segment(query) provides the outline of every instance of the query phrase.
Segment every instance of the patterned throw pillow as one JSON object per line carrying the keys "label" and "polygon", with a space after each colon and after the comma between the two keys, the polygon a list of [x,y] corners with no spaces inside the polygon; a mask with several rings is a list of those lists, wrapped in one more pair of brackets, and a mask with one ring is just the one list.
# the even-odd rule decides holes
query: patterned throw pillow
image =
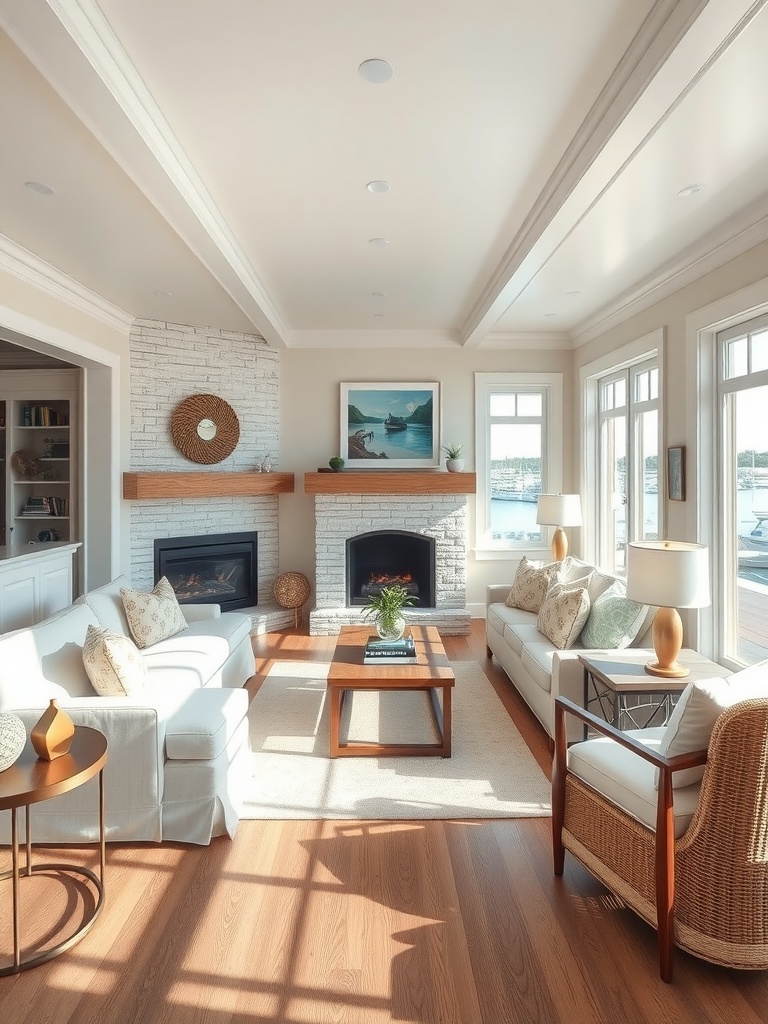
{"label": "patterned throw pillow", "polygon": [[172,587],[165,576],[156,585],[151,593],[121,588],[120,593],[131,633],[138,649],[144,649],[174,635],[187,627],[187,623],[184,617]]}
{"label": "patterned throw pillow", "polygon": [[83,664],[94,689],[101,696],[128,696],[143,688],[147,673],[146,666],[136,646],[130,638],[106,628],[89,625],[83,648]]}
{"label": "patterned throw pillow", "polygon": [[593,602],[589,616],[581,634],[581,642],[585,648],[623,649],[629,646],[635,638],[646,617],[648,606],[628,600],[620,584],[615,584]]}
{"label": "patterned throw pillow", "polygon": [[590,605],[587,587],[567,585],[555,581],[551,583],[546,593],[538,614],[537,627],[558,649],[569,649],[576,641],[589,615]]}
{"label": "patterned throw pillow", "polygon": [[518,565],[511,589],[505,603],[509,607],[532,612],[538,612],[550,582],[551,574],[560,563],[551,563],[547,564],[529,560],[524,555]]}

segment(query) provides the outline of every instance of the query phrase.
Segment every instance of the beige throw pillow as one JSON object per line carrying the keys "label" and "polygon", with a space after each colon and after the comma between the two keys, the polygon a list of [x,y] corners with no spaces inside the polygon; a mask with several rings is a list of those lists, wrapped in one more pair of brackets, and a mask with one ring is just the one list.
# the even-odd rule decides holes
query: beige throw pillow
{"label": "beige throw pillow", "polygon": [[146,666],[136,646],[130,638],[106,628],[89,625],[83,648],[83,664],[95,691],[101,696],[128,696],[143,688],[147,674]]}
{"label": "beige throw pillow", "polygon": [[187,627],[187,623],[184,617],[173,589],[166,577],[162,577],[150,593],[121,588],[120,593],[131,633],[139,649],[144,649],[174,635]]}
{"label": "beige throw pillow", "polygon": [[547,590],[538,615],[537,628],[559,649],[569,649],[576,641],[589,615],[590,603],[587,586],[575,586],[553,581]]}
{"label": "beige throw pillow", "polygon": [[523,556],[518,565],[511,589],[505,603],[507,606],[531,612],[538,612],[550,582],[551,574],[560,563],[552,563],[546,564],[530,560]]}

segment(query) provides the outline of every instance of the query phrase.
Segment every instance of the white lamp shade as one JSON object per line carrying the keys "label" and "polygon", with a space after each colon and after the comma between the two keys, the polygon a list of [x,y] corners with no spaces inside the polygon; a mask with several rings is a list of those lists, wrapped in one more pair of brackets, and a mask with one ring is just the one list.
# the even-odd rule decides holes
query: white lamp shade
{"label": "white lamp shade", "polygon": [[541,525],[562,526],[578,526],[582,525],[581,503],[579,494],[539,494],[538,501],[536,522]]}
{"label": "white lamp shade", "polygon": [[689,608],[705,607],[710,604],[708,548],[704,545],[675,541],[631,542],[627,547],[627,598],[640,603],[658,607]]}

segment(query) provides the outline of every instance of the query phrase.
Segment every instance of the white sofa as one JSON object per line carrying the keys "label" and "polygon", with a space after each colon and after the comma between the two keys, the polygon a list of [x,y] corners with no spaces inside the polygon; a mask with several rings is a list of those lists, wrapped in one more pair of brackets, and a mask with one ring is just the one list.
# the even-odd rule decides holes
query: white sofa
{"label": "white sofa", "polygon": [[[559,696],[565,697],[583,706],[583,668],[577,657],[586,650],[578,641],[570,648],[561,650],[537,629],[537,613],[505,605],[512,584],[488,585],[486,597],[486,645],[488,657],[495,656],[525,701],[550,736],[554,739],[555,699]],[[588,590],[593,602],[619,578],[569,556],[565,579],[577,578],[593,573]],[[651,628],[655,609],[649,609],[636,637],[629,646],[644,647],[650,644]],[[568,716],[568,741],[581,739],[583,734],[582,723]],[[610,650],[601,648],[599,653],[610,654]]]}
{"label": "white sofa", "polygon": [[[218,605],[182,605],[188,628],[140,652],[148,671],[144,687],[132,696],[104,697],[96,694],[83,665],[82,648],[89,625],[103,626],[130,637],[120,594],[121,587],[132,587],[127,577],[122,577],[79,598],[72,606],[32,627],[0,636],[0,711],[12,711],[21,718],[29,732],[53,697],[78,725],[90,726],[103,732],[109,743],[105,773],[107,840],[181,841],[207,845],[215,834],[234,834],[238,819],[238,799],[249,770],[248,693],[242,686],[255,670],[249,616],[234,611],[222,614]],[[97,783],[95,779],[76,790],[32,807],[32,835],[35,842],[93,842],[98,838]],[[8,815],[0,816],[0,841],[9,842]]]}

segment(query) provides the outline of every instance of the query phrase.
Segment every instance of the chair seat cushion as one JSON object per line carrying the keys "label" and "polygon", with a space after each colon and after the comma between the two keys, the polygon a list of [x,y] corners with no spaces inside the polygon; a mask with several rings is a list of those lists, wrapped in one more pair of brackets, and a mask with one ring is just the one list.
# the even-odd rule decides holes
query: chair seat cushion
{"label": "chair seat cushion", "polygon": [[249,700],[247,691],[243,689],[205,688],[192,692],[177,711],[168,721],[166,727],[166,755],[170,760],[209,760],[215,758],[224,750],[248,711]]}
{"label": "chair seat cushion", "polygon": [[[599,737],[572,745],[568,752],[569,771],[603,796],[655,832],[658,798],[658,790],[654,783],[654,765],[607,737]],[[674,791],[674,830],[677,839],[687,830],[698,803],[700,782]],[[664,727],[629,731],[627,734],[637,739],[649,748],[658,752],[664,732]]]}

